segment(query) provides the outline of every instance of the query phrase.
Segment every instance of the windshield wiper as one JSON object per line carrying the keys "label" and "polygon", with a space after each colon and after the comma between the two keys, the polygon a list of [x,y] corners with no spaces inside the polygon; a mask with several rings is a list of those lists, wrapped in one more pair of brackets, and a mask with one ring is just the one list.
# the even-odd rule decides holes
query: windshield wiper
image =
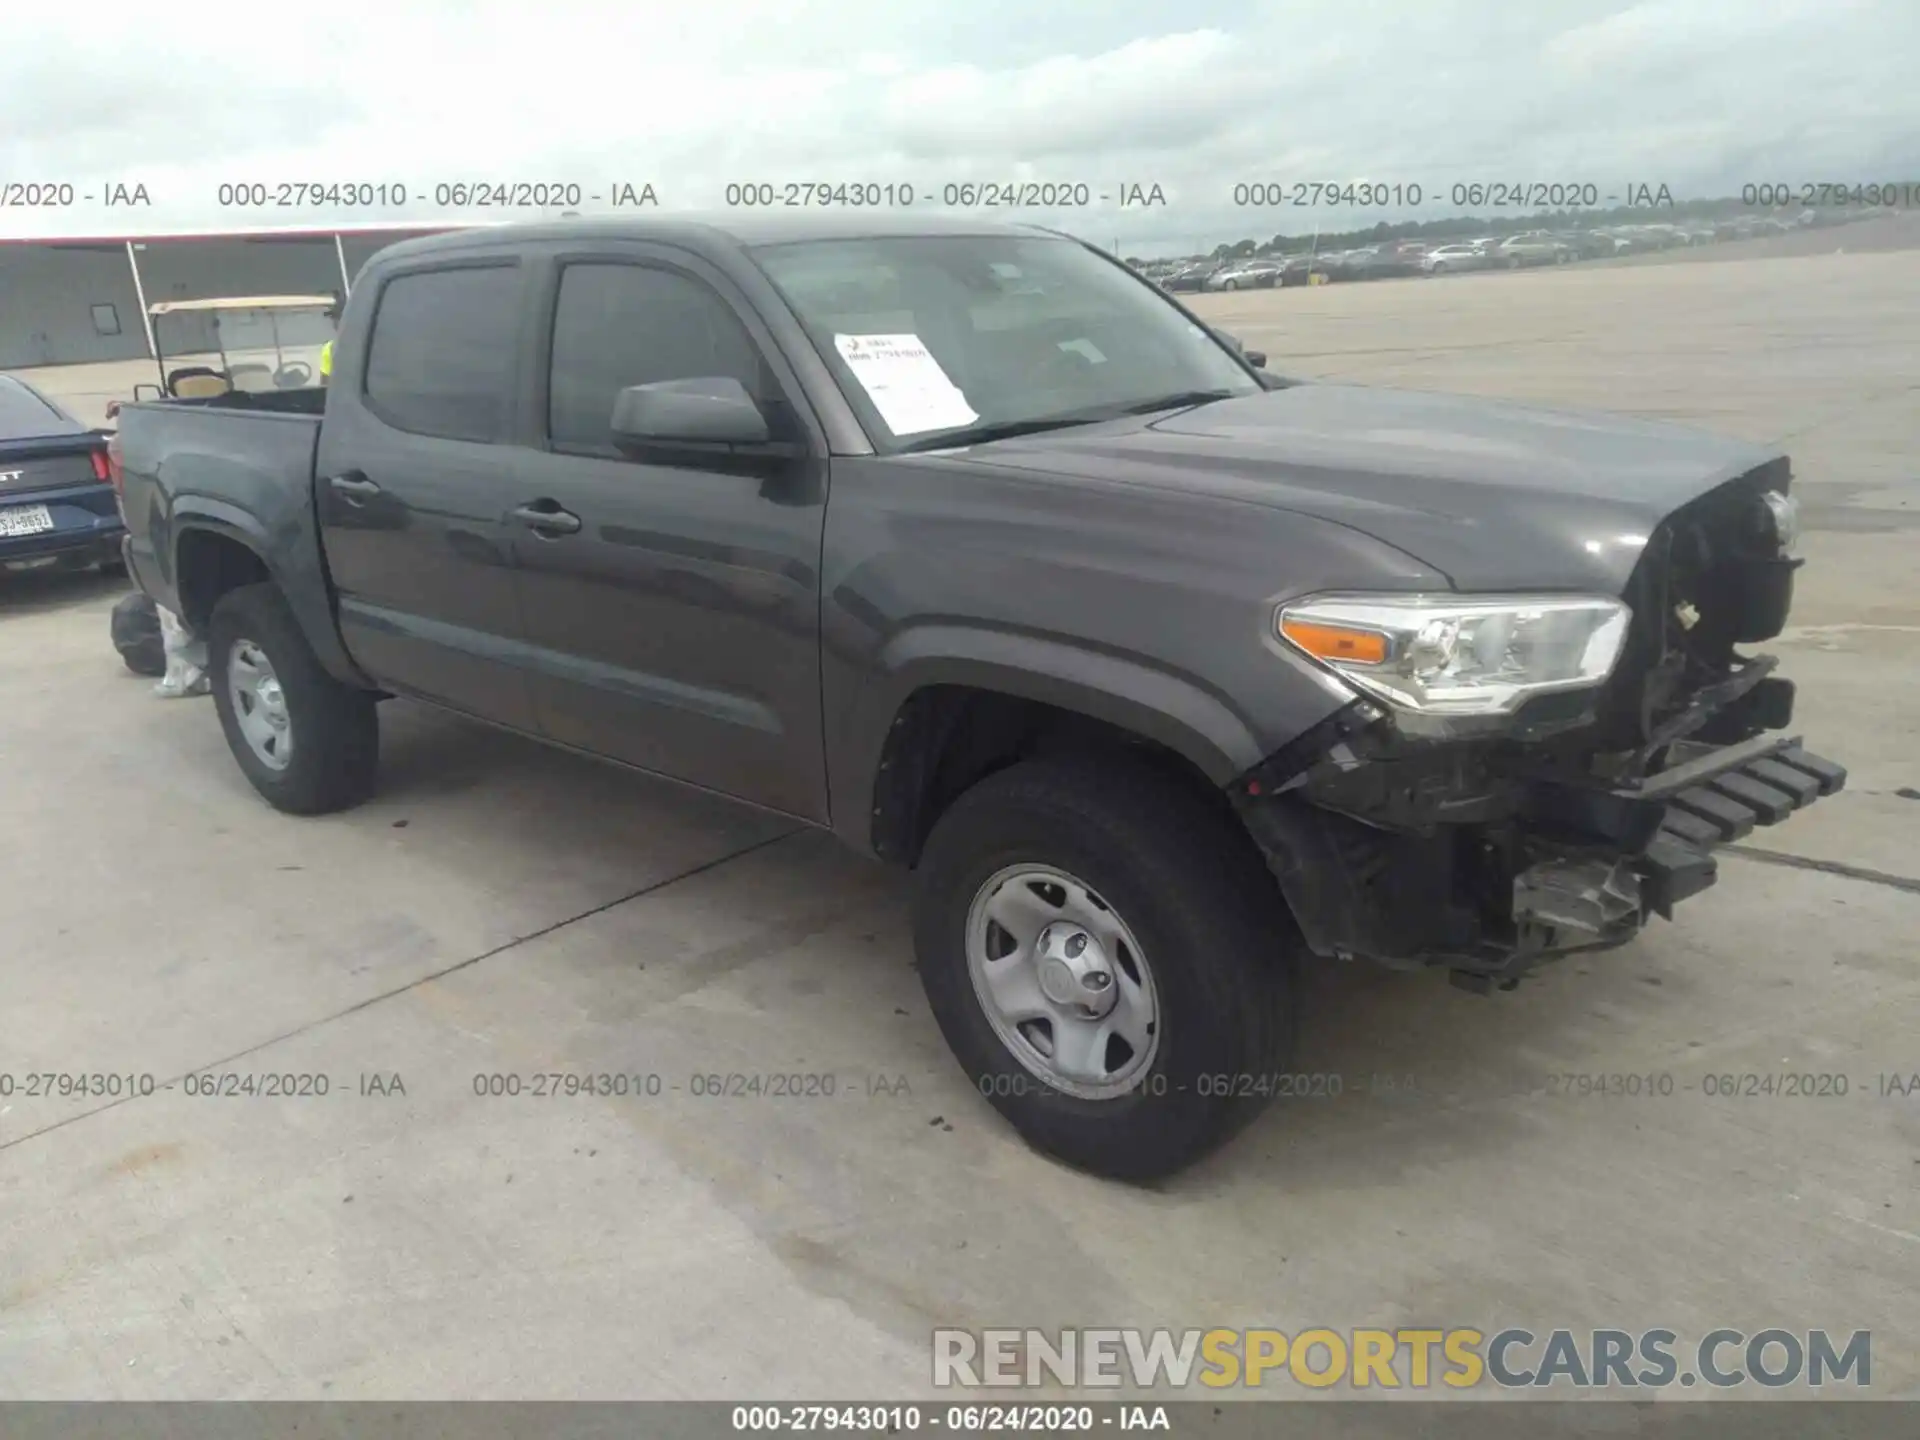
{"label": "windshield wiper", "polygon": [[1212,389],[1179,392],[1129,404],[1119,409],[1116,414],[1135,415],[1144,414],[1159,410],[1191,408],[1221,400],[1234,398],[1237,392],[1226,389]]}
{"label": "windshield wiper", "polygon": [[917,439],[900,447],[901,453],[960,447],[1088,424],[1115,417],[1115,412],[1104,408],[1098,412],[1082,412],[1066,415],[988,423],[947,431]]}
{"label": "windshield wiper", "polygon": [[962,447],[1164,410],[1188,408],[1233,397],[1236,392],[1222,388],[1182,392],[1135,402],[1102,406],[1062,415],[982,424],[916,439],[900,447],[901,453]]}

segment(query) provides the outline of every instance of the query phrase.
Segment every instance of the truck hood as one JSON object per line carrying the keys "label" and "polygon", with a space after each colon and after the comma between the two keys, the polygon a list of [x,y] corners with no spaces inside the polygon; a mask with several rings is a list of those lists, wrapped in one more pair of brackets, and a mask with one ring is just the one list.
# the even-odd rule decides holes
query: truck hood
{"label": "truck hood", "polygon": [[1778,452],[1679,426],[1446,395],[1302,382],[1250,397],[1217,402],[1161,420],[1051,432],[978,447],[967,458],[995,466],[1143,485],[1312,515],[1368,534],[1420,560],[1462,590],[1581,589],[1621,594],[1653,528],[1674,510],[1726,481],[1778,458]]}

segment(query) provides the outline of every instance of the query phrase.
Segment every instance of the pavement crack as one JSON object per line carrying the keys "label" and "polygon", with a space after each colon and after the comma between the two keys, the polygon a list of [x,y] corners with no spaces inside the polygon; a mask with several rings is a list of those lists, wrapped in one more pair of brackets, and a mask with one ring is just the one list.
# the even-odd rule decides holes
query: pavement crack
{"label": "pavement crack", "polygon": [[9,1140],[0,1141],[0,1153],[89,1118],[156,1095],[184,1079],[185,1074],[196,1074],[226,1066],[442,979],[565,928],[780,843],[807,828],[803,826],[787,830],[656,881],[502,943],[476,955],[455,962],[402,984],[311,1020],[225,1056],[159,1081],[151,1095],[127,1095],[87,1110],[75,1113]]}
{"label": "pavement crack", "polygon": [[1811,858],[1768,849],[1737,844],[1720,847],[1725,851],[1761,863],[1825,873],[1920,895],[1920,880],[1836,861]]}

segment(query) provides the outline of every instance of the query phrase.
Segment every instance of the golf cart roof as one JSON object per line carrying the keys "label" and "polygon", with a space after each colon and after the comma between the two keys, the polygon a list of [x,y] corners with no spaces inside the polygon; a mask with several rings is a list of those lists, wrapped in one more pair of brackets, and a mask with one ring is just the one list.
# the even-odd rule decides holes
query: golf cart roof
{"label": "golf cart roof", "polygon": [[282,295],[243,297],[221,297],[157,302],[149,306],[149,314],[156,317],[172,313],[207,311],[288,308],[330,307],[336,303],[336,297],[328,294],[314,295]]}

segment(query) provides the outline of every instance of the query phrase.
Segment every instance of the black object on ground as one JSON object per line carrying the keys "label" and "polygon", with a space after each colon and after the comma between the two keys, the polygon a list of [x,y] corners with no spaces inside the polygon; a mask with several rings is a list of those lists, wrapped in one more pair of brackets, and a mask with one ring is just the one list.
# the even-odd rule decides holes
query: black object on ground
{"label": "black object on ground", "polygon": [[166,673],[166,658],[156,603],[152,598],[136,590],[122,598],[114,607],[111,618],[111,632],[113,643],[129,670],[136,674],[158,678]]}

